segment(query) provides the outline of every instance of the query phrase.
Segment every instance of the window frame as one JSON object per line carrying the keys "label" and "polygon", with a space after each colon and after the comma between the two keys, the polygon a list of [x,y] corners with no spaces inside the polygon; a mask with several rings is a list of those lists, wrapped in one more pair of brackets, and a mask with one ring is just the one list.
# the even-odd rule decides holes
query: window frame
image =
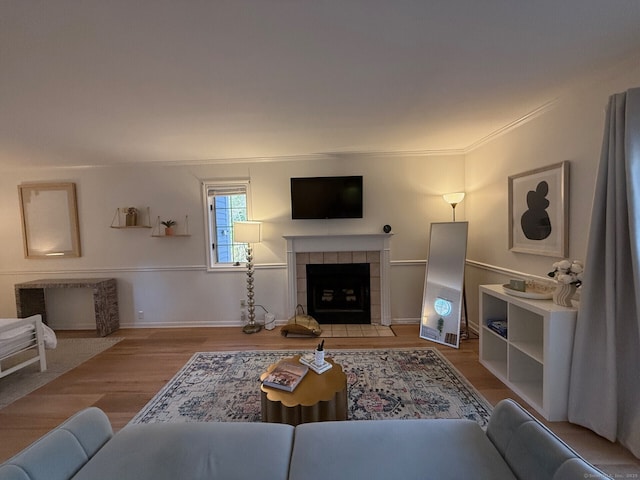
{"label": "window frame", "polygon": [[[249,178],[235,178],[231,179],[208,179],[202,181],[202,192],[204,209],[204,217],[206,260],[207,272],[217,271],[230,270],[236,271],[239,265],[232,263],[218,263],[215,248],[217,248],[217,239],[215,235],[215,221],[212,221],[212,211],[210,207],[212,204],[211,199],[214,197],[209,195],[210,190],[238,187],[245,190],[246,200],[246,209],[247,219],[252,219],[251,198],[251,187]],[[211,246],[215,243],[216,247]]]}

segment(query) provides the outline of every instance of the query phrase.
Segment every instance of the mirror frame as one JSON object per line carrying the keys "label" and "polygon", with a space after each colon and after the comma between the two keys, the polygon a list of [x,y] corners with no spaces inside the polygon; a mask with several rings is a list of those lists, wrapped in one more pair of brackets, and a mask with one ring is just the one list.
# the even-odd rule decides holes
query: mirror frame
{"label": "mirror frame", "polygon": [[64,182],[62,183],[30,183],[18,185],[24,249],[25,258],[47,259],[65,257],[81,257],[78,215],[75,183]]}
{"label": "mirror frame", "polygon": [[[437,222],[431,224],[429,250],[425,278],[422,308],[420,323],[420,338],[458,348],[460,337],[460,323],[462,318],[464,287],[464,275],[466,260],[466,254],[468,234],[468,222]],[[433,248],[434,244],[434,228],[439,229],[445,226],[456,227],[451,231],[465,237],[461,245],[461,251],[447,255],[447,259],[453,270],[451,279],[445,284],[434,281],[433,275],[440,272],[433,272],[436,263],[436,259],[441,260],[446,253]],[[444,300],[441,307],[450,309],[452,317],[444,320],[449,314],[442,313],[433,315],[433,310],[430,304],[433,298]],[[429,321],[429,315],[441,317],[437,320]]]}

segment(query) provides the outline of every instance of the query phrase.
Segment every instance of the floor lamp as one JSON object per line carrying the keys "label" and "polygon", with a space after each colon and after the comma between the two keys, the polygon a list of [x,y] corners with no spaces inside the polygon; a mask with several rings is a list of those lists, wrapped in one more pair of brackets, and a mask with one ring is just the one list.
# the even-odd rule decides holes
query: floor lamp
{"label": "floor lamp", "polygon": [[453,220],[455,223],[455,209],[458,203],[459,204],[463,200],[465,196],[465,192],[459,192],[455,193],[444,194],[443,199],[448,203],[450,204],[453,210]]}
{"label": "floor lamp", "polygon": [[247,304],[248,322],[243,328],[243,332],[248,334],[260,332],[262,326],[255,322],[254,279],[252,244],[261,242],[261,222],[249,221],[243,221],[241,222],[234,222],[233,227],[234,243],[247,243]]}

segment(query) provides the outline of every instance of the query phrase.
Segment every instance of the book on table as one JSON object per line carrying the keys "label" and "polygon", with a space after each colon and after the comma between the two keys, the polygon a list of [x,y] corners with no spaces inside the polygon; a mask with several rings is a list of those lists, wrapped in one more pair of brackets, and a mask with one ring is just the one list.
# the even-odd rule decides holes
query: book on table
{"label": "book on table", "polygon": [[323,373],[332,368],[332,364],[325,360],[323,364],[319,366],[315,363],[315,357],[313,353],[311,354],[306,354],[300,357],[300,362],[311,369],[315,372],[319,374]]}
{"label": "book on table", "polygon": [[287,360],[279,361],[270,373],[265,377],[262,383],[266,386],[292,392],[302,380],[308,371],[308,367],[292,361]]}

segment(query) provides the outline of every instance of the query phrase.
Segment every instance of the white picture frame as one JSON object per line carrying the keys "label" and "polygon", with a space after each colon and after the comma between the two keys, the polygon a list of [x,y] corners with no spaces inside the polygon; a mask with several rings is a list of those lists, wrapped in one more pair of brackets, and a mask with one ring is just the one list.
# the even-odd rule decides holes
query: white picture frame
{"label": "white picture frame", "polygon": [[569,244],[569,203],[568,198],[569,176],[569,161],[558,163],[508,177],[509,211],[509,249],[514,252],[524,253],[562,258],[567,257]]}

